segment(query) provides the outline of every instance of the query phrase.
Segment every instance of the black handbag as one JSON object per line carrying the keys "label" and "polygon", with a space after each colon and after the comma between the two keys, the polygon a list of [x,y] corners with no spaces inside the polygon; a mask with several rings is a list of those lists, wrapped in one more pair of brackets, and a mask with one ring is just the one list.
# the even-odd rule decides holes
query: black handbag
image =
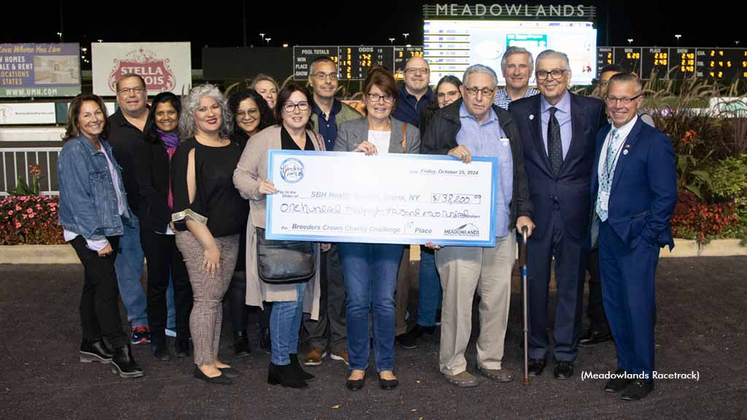
{"label": "black handbag", "polygon": [[316,271],[315,261],[314,246],[312,242],[292,240],[269,240],[265,238],[265,229],[257,227],[256,231],[257,239],[257,261],[259,278],[264,282],[270,284],[289,284],[306,282],[314,276]]}

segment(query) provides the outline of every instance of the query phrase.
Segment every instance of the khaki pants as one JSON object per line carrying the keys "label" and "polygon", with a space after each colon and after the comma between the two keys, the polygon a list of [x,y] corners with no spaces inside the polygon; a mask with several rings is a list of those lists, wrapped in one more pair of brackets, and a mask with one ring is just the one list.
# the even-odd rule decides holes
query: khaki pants
{"label": "khaki pants", "polygon": [[481,331],[477,344],[477,360],[479,367],[487,369],[501,369],[511,294],[511,274],[515,258],[516,235],[514,230],[510,230],[507,236],[496,239],[496,246],[491,248],[449,246],[436,251],[436,265],[440,276],[443,292],[439,362],[440,372],[449,375],[456,375],[466,370],[466,360],[464,355],[470,339],[472,327],[472,307],[475,290],[480,294],[479,316]]}

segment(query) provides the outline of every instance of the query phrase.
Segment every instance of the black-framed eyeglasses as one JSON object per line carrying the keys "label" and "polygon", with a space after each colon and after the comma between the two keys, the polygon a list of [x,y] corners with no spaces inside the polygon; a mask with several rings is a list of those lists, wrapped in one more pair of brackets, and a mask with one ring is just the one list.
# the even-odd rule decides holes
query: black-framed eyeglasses
{"label": "black-framed eyeglasses", "polygon": [[427,74],[431,71],[427,68],[408,68],[404,70],[404,73],[409,74]]}
{"label": "black-framed eyeglasses", "polygon": [[564,73],[568,71],[568,69],[554,69],[549,71],[543,70],[536,70],[536,78],[539,80],[545,80],[550,76],[556,80],[565,74]]}
{"label": "black-framed eyeglasses", "polygon": [[328,78],[332,81],[338,80],[338,76],[337,73],[326,73],[319,71],[321,72],[312,73],[312,77],[313,76],[318,80],[322,82],[326,80]]}
{"label": "black-framed eyeglasses", "polygon": [[374,102],[378,102],[383,99],[384,103],[390,103],[394,101],[394,96],[390,94],[386,94],[382,95],[373,93],[369,93],[368,96],[369,101]]}
{"label": "black-framed eyeglasses", "polygon": [[295,103],[287,102],[283,105],[283,109],[288,113],[292,113],[297,108],[301,111],[305,111],[309,109],[309,104],[306,100],[301,102]]}
{"label": "black-framed eyeglasses", "polygon": [[473,87],[470,88],[465,86],[465,91],[471,96],[477,96],[479,92],[480,93],[484,96],[492,95],[495,91],[497,89],[493,88],[493,89],[486,87],[481,88]]}
{"label": "black-framed eyeglasses", "polygon": [[641,94],[640,94],[630,98],[621,98],[605,97],[604,99],[606,103],[616,105],[618,102],[624,105],[628,105],[643,95]]}
{"label": "black-framed eyeglasses", "polygon": [[132,93],[139,94],[145,91],[147,89],[144,87],[131,87],[129,88],[122,88],[117,91],[118,93],[123,94],[127,94]]}

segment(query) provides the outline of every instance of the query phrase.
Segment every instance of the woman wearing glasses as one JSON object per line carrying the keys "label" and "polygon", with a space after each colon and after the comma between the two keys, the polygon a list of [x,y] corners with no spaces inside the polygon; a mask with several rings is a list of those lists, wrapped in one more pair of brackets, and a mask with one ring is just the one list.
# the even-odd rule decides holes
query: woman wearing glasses
{"label": "woman wearing glasses", "polygon": [[273,304],[270,320],[271,356],[267,383],[273,385],[280,384],[285,387],[304,388],[315,377],[302,370],[297,356],[299,332],[303,312],[310,312],[312,320],[317,318],[319,301],[319,270],[309,282],[288,284],[269,284],[261,281],[258,272],[257,249],[257,228],[266,228],[266,196],[277,192],[272,182],[264,178],[267,172],[268,151],[272,149],[317,151],[324,150],[324,140],[308,128],[311,111],[311,99],[307,90],[298,84],[293,83],[286,86],[279,92],[274,113],[279,124],[261,131],[248,142],[233,176],[234,183],[242,196],[250,200],[250,208],[246,262],[247,269],[246,292],[247,305],[261,307],[264,300]]}
{"label": "woman wearing glasses", "polygon": [[[346,385],[351,391],[363,388],[369,357],[369,311],[373,311],[374,358],[381,389],[394,389],[398,383],[394,373],[395,303],[394,299],[398,269],[403,252],[403,245],[351,243],[339,243],[338,248],[342,263],[347,295],[347,342],[351,372]],[[364,102],[367,116],[341,124],[335,146],[335,151],[362,152],[369,156],[391,153],[418,153],[420,142],[419,131],[416,127],[393,118],[391,114],[397,103],[397,90],[396,83],[391,73],[382,67],[371,68],[364,84]]]}

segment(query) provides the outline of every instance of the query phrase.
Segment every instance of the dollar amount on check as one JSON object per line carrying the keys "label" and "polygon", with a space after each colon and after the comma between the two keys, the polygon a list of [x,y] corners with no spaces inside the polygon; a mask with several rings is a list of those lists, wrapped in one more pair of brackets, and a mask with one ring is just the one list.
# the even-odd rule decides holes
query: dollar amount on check
{"label": "dollar amount on check", "polygon": [[429,242],[440,245],[491,246],[495,245],[495,221],[498,174],[498,161],[494,158],[475,158],[469,165],[449,156],[391,154],[367,157],[362,153],[330,152],[310,152],[271,150],[268,155],[268,177],[279,192],[267,197],[266,236],[271,239],[292,239],[325,242],[347,242],[421,244]]}

